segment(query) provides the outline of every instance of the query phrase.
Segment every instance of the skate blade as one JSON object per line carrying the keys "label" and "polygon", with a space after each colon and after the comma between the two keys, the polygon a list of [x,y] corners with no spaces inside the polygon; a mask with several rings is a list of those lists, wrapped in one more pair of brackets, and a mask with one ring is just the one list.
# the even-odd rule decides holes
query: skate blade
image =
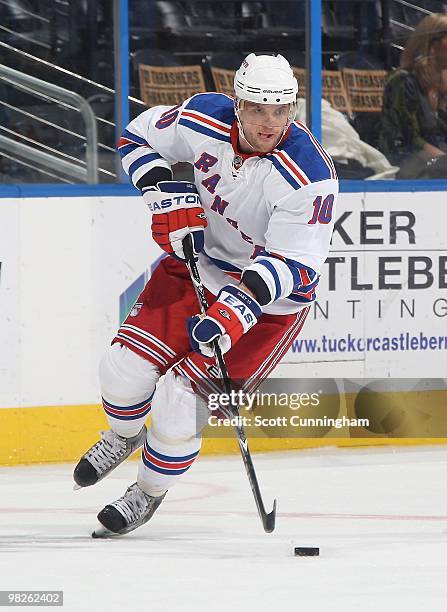
{"label": "skate blade", "polygon": [[82,487],[76,483],[74,483],[73,486],[73,491],[75,491],[81,489]]}
{"label": "skate blade", "polygon": [[117,537],[119,537],[121,534],[113,532],[105,528],[104,526],[100,525],[92,532],[91,537],[95,539],[107,539]]}

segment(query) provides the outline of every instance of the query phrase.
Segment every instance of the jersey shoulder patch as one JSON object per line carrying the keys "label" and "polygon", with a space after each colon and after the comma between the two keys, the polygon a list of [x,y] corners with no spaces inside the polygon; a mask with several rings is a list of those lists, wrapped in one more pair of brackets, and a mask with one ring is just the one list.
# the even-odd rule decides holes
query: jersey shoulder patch
{"label": "jersey shoulder patch", "polygon": [[332,159],[306,126],[298,122],[293,122],[288,137],[269,157],[275,167],[290,185],[296,190],[315,182],[330,179],[338,179]]}
{"label": "jersey shoulder patch", "polygon": [[201,93],[193,96],[188,102],[181,113],[178,123],[194,131],[225,142],[230,142],[230,132],[232,124],[235,119],[234,107],[232,98],[224,94],[214,93]]}

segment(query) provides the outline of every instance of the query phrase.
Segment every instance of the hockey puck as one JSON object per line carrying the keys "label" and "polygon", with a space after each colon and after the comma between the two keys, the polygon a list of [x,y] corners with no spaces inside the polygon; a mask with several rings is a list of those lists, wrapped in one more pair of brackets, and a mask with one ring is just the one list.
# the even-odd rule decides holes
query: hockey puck
{"label": "hockey puck", "polygon": [[297,556],[319,556],[319,548],[315,547],[295,547],[294,550],[294,555]]}

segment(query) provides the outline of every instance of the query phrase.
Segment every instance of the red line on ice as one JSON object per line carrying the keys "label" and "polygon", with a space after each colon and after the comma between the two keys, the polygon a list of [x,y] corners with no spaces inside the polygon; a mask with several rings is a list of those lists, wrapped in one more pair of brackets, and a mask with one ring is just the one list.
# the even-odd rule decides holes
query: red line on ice
{"label": "red line on ice", "polygon": [[[398,521],[447,521],[447,515],[427,515],[371,514],[317,513],[312,513],[278,512],[278,518],[328,519],[343,520],[365,520]],[[52,514],[57,513],[67,513],[82,514],[96,512],[97,508],[24,508],[11,507],[9,508],[0,508],[0,514],[8,514],[19,513],[23,514],[30,513]],[[215,517],[218,516],[257,516],[256,512],[247,512],[227,510],[228,511],[203,511],[182,509],[181,511],[169,510],[163,510],[163,514],[172,515],[207,516]]]}

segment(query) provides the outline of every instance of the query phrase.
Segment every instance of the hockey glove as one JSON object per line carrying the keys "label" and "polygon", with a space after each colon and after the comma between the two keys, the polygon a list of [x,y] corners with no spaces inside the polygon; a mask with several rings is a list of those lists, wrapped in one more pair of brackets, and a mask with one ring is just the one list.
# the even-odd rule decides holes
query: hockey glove
{"label": "hockey glove", "polygon": [[152,237],[163,250],[176,258],[184,261],[186,258],[183,251],[182,240],[187,234],[191,233],[193,249],[195,257],[204,247],[204,229],[207,225],[205,214],[196,188],[193,183],[184,181],[161,181],[154,187],[144,188],[143,193],[143,198],[152,213]]}
{"label": "hockey glove", "polygon": [[211,357],[214,355],[211,343],[214,339],[218,339],[219,345],[224,354],[231,349],[243,334],[256,324],[257,320],[262,314],[261,307],[254,298],[238,287],[227,285],[221,289],[216,300],[208,309],[205,316],[195,316],[187,319],[187,328],[193,350],[207,357]]}

